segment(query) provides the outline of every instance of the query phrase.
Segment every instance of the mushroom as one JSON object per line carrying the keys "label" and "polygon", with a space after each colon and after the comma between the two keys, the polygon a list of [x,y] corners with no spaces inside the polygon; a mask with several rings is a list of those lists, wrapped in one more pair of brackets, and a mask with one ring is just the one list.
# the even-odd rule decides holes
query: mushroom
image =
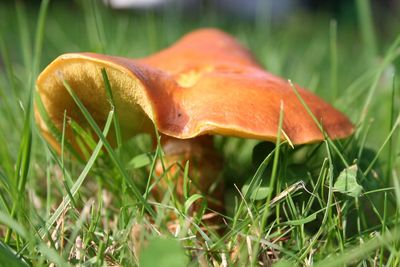
{"label": "mushroom", "polygon": [[[133,59],[90,53],[72,53],[62,55],[53,61],[40,75],[37,80],[37,89],[49,117],[58,129],[62,129],[64,109],[69,117],[81,124],[85,123],[80,114],[79,110],[63,85],[63,80],[67,81],[98,123],[103,125],[110,109],[100,69],[105,68],[111,85],[116,109],[119,117],[122,134],[125,139],[141,132],[152,133],[153,123],[162,135],[162,144],[166,154],[172,160],[189,160],[202,169],[194,183],[198,185],[196,191],[222,200],[222,186],[213,193],[207,193],[221,164],[213,149],[212,135],[236,136],[276,142],[278,132],[281,102],[284,108],[284,115],[282,128],[285,138],[295,145],[318,142],[324,140],[324,134],[303,105],[288,82],[264,70],[255,60],[250,53],[228,34],[216,29],[200,29],[186,35],[172,46],[146,58]],[[346,116],[312,93],[296,86],[299,93],[315,117],[321,124],[327,136],[333,139],[344,138],[352,134],[354,127]],[[44,136],[54,147],[59,148],[59,144],[51,134],[40,114],[36,112],[36,119]],[[72,131],[67,129],[67,138],[74,144]],[[182,181],[178,180],[176,190],[182,193]]]}

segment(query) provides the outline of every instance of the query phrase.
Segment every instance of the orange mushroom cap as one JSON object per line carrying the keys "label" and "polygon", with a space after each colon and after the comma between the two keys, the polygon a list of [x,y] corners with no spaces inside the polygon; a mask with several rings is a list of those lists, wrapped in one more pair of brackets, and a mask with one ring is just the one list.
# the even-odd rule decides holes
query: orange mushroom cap
{"label": "orange mushroom cap", "polygon": [[[144,130],[151,130],[151,120],[162,134],[177,138],[184,139],[206,134],[217,134],[259,139],[276,142],[278,132],[281,102],[283,103],[283,130],[293,144],[300,144],[316,142],[324,139],[324,135],[300,101],[287,81],[267,72],[253,59],[252,55],[231,36],[217,29],[201,29],[188,34],[172,46],[160,52],[139,60],[89,53],[74,53],[62,55],[53,61],[39,76],[37,82],[38,91],[50,119],[61,130],[64,110],[76,121],[83,123],[79,111],[63,85],[64,79],[69,83],[81,100],[99,123],[104,123],[110,108],[101,73],[102,68],[106,69],[111,85],[123,135],[129,137]],[[354,132],[353,124],[344,115],[312,93],[297,87],[300,94],[329,137],[333,139],[345,138]],[[37,120],[46,137],[50,139],[49,131],[38,113]]]}

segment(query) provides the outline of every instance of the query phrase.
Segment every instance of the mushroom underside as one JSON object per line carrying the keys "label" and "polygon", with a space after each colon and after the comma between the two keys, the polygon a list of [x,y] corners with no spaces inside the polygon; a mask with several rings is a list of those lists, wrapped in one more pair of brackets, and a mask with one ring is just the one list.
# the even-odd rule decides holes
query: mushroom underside
{"label": "mushroom underside", "polygon": [[[110,98],[107,94],[105,87],[105,83],[102,76],[102,68],[106,69],[107,76],[111,86],[115,108],[120,124],[122,136],[125,139],[142,132],[150,132],[153,128],[151,118],[151,107],[146,106],[147,102],[143,93],[143,86],[138,79],[131,75],[127,75],[124,71],[119,68],[106,63],[97,62],[89,60],[83,60],[79,59],[67,59],[55,65],[50,65],[48,69],[42,73],[38,80],[37,86],[40,97],[47,114],[50,120],[59,131],[62,131],[65,110],[68,119],[77,122],[83,129],[90,129],[89,125],[79,108],[64,86],[64,80],[71,87],[99,126],[103,127],[107,117],[112,107]],[[49,127],[43,119],[39,112],[35,112],[37,120],[41,129],[45,134],[48,140],[51,135]],[[66,127],[66,133],[69,139],[74,139],[71,127]],[[112,143],[114,141],[113,134],[110,134]]]}

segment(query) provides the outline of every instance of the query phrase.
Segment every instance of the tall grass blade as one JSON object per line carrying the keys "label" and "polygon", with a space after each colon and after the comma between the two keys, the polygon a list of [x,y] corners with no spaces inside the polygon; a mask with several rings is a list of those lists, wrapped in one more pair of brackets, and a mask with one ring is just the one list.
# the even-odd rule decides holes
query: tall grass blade
{"label": "tall grass blade", "polygon": [[[28,102],[25,112],[24,124],[22,136],[22,140],[20,145],[18,157],[16,165],[15,178],[17,182],[17,196],[13,203],[13,206],[11,210],[11,216],[14,217],[17,211],[17,207],[21,204],[21,199],[24,194],[30,162],[32,141],[32,107],[33,83],[33,79],[36,75],[40,61],[44,30],[44,25],[48,7],[49,0],[44,0],[41,4],[35,40],[35,50],[32,71],[33,78],[30,76],[30,83]],[[9,243],[12,231],[11,228],[8,228],[5,239],[5,243]]]}
{"label": "tall grass blade", "polygon": [[264,206],[264,210],[261,218],[259,232],[258,240],[255,245],[254,250],[252,257],[252,266],[255,266],[258,258],[257,256],[259,252],[259,248],[261,239],[263,238],[263,234],[267,221],[268,214],[270,210],[270,204],[272,197],[272,193],[274,192],[275,184],[278,174],[278,166],[279,158],[281,147],[281,137],[283,126],[284,111],[284,107],[283,102],[281,102],[278,129],[276,141],[276,145],[274,153],[274,158],[272,168],[272,172],[269,184],[270,191],[266,199]]}
{"label": "tall grass blade", "polygon": [[[391,177],[392,171],[393,166],[394,156],[396,153],[396,149],[394,148],[395,138],[390,138],[388,146],[388,160],[387,158],[388,163],[386,175],[386,183],[389,183]],[[396,73],[393,75],[392,86],[391,102],[390,109],[390,126],[389,130],[393,129],[394,128],[395,120],[396,107],[395,103],[396,95]]]}

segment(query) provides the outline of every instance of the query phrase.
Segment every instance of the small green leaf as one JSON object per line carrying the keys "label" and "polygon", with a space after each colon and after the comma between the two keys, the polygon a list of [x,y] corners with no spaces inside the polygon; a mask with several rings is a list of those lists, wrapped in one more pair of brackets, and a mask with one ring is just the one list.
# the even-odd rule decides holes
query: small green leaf
{"label": "small green leaf", "polygon": [[339,192],[353,197],[359,197],[363,189],[363,187],[357,183],[357,173],[358,169],[357,165],[353,165],[343,170],[339,175],[334,185],[334,189]]}
{"label": "small green leaf", "polygon": [[141,252],[139,262],[140,262],[139,266],[146,267],[162,266],[165,267],[174,267],[187,266],[188,258],[185,254],[183,249],[178,241],[173,239],[166,239],[158,238],[150,241],[147,247]]}
{"label": "small green leaf", "polygon": [[200,199],[203,199],[203,196],[199,194],[195,194],[191,196],[186,200],[186,201],[184,205],[185,207],[185,213],[189,213],[188,212],[193,203]]}
{"label": "small green leaf", "polygon": [[189,184],[189,166],[190,164],[188,160],[185,165],[184,172],[183,181],[183,191],[184,199],[186,200],[188,198]]}
{"label": "small green leaf", "polygon": [[247,191],[250,189],[250,184],[245,184],[244,186],[243,184],[242,191],[243,195],[248,196],[249,196],[250,199],[255,200],[261,200],[267,198],[269,193],[270,193],[270,190],[268,186],[262,184],[258,186],[255,186],[253,190],[250,192]]}
{"label": "small green leaf", "polygon": [[153,155],[150,153],[144,153],[134,157],[130,162],[129,160],[128,166],[133,168],[134,169],[138,169],[146,166],[151,164]]}
{"label": "small green leaf", "polygon": [[317,213],[314,213],[309,216],[301,219],[295,220],[291,220],[283,223],[281,224],[295,226],[303,225],[310,222],[315,220],[317,217],[316,218]]}

